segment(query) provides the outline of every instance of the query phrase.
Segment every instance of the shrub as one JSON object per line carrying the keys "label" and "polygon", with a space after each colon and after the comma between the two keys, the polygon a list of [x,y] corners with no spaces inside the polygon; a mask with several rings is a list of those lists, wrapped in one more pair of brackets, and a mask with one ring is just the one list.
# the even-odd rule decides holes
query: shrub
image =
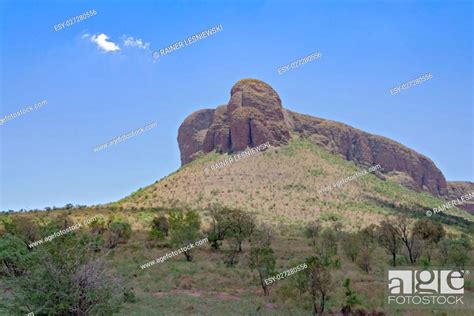
{"label": "shrub", "polygon": [[0,276],[18,276],[23,275],[27,268],[28,256],[29,252],[24,242],[19,238],[10,234],[5,234],[0,240]]}
{"label": "shrub", "polygon": [[165,235],[162,231],[155,228],[152,228],[148,233],[148,240],[159,240],[161,241],[165,239]]}
{"label": "shrub", "polygon": [[25,217],[16,216],[12,220],[8,221],[9,220],[4,220],[5,232],[15,236],[19,238],[28,244],[41,238],[40,230],[37,224],[30,219]]}
{"label": "shrub", "polygon": [[[27,265],[23,264],[26,246],[10,237],[6,236],[0,240],[0,249],[5,250],[4,245],[8,245],[7,250],[10,256],[7,260],[12,260],[15,266],[23,266],[24,273],[14,273],[0,276],[0,286],[2,290],[2,308],[7,311],[9,315],[18,315],[32,312],[42,315],[110,315],[118,311],[121,303],[124,299],[123,287],[107,273],[102,259],[94,249],[90,236],[78,233],[51,243],[45,244],[28,252]],[[0,257],[5,260],[4,252],[0,251]]]}
{"label": "shrub", "polygon": [[88,225],[91,231],[91,233],[96,234],[102,235],[107,229],[105,220],[103,218],[99,218],[89,223]]}
{"label": "shrub", "polygon": [[129,223],[123,222],[112,222],[111,224],[110,222],[106,235],[106,239],[107,241],[106,246],[111,249],[112,248],[116,247],[119,243],[126,243],[126,241],[130,238],[131,234],[131,226]]}
{"label": "shrub", "polygon": [[168,236],[169,226],[168,219],[163,215],[153,219],[152,222],[152,228],[156,230],[161,232],[162,234],[163,235],[167,237]]}

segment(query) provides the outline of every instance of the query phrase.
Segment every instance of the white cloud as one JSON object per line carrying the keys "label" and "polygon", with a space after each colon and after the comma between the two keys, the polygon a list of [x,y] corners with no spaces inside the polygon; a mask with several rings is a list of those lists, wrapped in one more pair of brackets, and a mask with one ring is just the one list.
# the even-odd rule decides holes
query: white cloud
{"label": "white cloud", "polygon": [[109,37],[106,34],[102,33],[100,34],[91,36],[91,41],[97,44],[99,48],[105,51],[106,52],[111,52],[120,50],[120,47],[114,43],[110,41],[108,41]]}
{"label": "white cloud", "polygon": [[90,34],[88,33],[86,33],[82,35],[82,39],[84,39],[90,36]]}
{"label": "white cloud", "polygon": [[150,45],[150,43],[144,43],[142,39],[134,39],[133,37],[129,37],[123,36],[124,40],[123,41],[125,46],[138,47],[136,48],[144,49],[148,49],[148,48]]}

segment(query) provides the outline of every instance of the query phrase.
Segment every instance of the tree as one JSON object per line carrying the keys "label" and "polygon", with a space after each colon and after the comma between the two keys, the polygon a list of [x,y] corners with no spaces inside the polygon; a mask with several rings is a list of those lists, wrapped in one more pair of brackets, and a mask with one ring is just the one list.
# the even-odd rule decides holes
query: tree
{"label": "tree", "polygon": [[341,246],[343,251],[348,258],[354,263],[356,259],[361,247],[361,243],[358,237],[360,237],[358,235],[354,234],[344,234],[341,240]]}
{"label": "tree", "polygon": [[[193,243],[199,239],[200,235],[200,219],[199,215],[194,211],[188,211],[185,213],[177,211],[173,212],[169,212],[169,227],[171,239],[171,244],[177,248],[185,246],[189,244]],[[193,249],[191,248],[184,251],[183,252],[188,262],[192,261],[193,256],[192,255]]]}
{"label": "tree", "polygon": [[251,236],[255,228],[255,218],[251,215],[247,213],[240,210],[232,209],[225,216],[223,225],[228,228],[225,231],[225,236],[235,241],[238,247],[238,251],[241,252],[242,250],[242,242],[247,239]]}
{"label": "tree", "polygon": [[378,238],[379,244],[387,250],[392,256],[392,264],[395,268],[396,264],[396,257],[400,250],[402,242],[397,231],[397,228],[388,221],[382,221],[378,230]]}
{"label": "tree", "polygon": [[210,207],[209,211],[211,219],[211,225],[210,229],[207,233],[210,244],[213,249],[218,250],[222,244],[221,241],[224,240],[226,233],[228,229],[229,221],[226,221],[225,219],[229,209],[226,208],[218,204],[215,204]]}
{"label": "tree", "polygon": [[250,237],[255,228],[255,218],[251,215],[241,210],[224,207],[218,204],[214,204],[210,208],[209,212],[212,220],[210,229],[208,232],[208,237],[211,243],[211,247],[217,250],[221,247],[221,240],[228,239],[236,244],[238,252],[242,252],[242,242],[246,239]]}
{"label": "tree", "polygon": [[308,268],[304,270],[305,274],[303,275],[305,276],[303,285],[303,289],[309,293],[312,300],[313,311],[313,315],[321,314],[324,312],[325,306],[330,294],[333,289],[333,285],[331,275],[329,269],[319,257],[314,256],[306,259],[306,263]]}
{"label": "tree", "polygon": [[451,240],[450,245],[448,252],[448,263],[455,267],[464,269],[470,261],[470,256],[469,254],[472,249],[471,244],[467,236],[463,235],[459,239]]}
{"label": "tree", "polygon": [[413,234],[410,230],[409,223],[407,218],[403,216],[399,216],[396,221],[395,228],[396,226],[398,236],[402,241],[406,248],[408,252],[410,263],[415,263],[421,251],[421,243],[418,234]]}
{"label": "tree", "polygon": [[321,230],[321,223],[319,220],[315,220],[315,221],[308,223],[305,229],[304,233],[306,238],[310,239],[313,246],[316,246],[317,239]]}
{"label": "tree", "polygon": [[431,262],[432,257],[437,245],[446,233],[442,225],[434,220],[426,218],[417,221],[413,228],[413,234],[421,241],[422,245],[423,252],[427,259],[428,263]]}
{"label": "tree", "polygon": [[423,240],[432,243],[436,244],[444,237],[446,233],[443,227],[440,223],[436,222],[431,219],[427,218],[425,219],[421,219],[416,222],[413,228],[413,233]]}
{"label": "tree", "polygon": [[319,256],[323,260],[327,263],[331,262],[333,256],[337,255],[337,236],[335,232],[329,228],[325,228],[327,229],[323,229],[317,241],[316,250]]}
{"label": "tree", "polygon": [[371,271],[372,265],[372,255],[374,248],[371,244],[366,244],[362,243],[362,247],[360,249],[356,259],[356,262],[361,269],[368,273]]}
{"label": "tree", "polygon": [[251,244],[249,266],[251,270],[257,270],[261,287],[262,287],[265,296],[269,296],[269,286],[263,281],[268,277],[275,273],[275,267],[276,261],[273,250],[270,244],[265,242],[261,242],[256,239],[253,239]]}

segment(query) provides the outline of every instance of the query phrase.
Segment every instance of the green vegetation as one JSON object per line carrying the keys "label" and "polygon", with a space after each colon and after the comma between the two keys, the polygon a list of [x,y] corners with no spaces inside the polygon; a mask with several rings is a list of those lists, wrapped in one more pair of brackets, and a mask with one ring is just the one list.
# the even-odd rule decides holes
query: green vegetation
{"label": "green vegetation", "polygon": [[[61,314],[80,315],[87,310],[89,315],[146,315],[218,314],[235,315],[260,313],[264,314],[301,315],[328,313],[379,313],[383,304],[384,270],[390,266],[442,266],[448,268],[465,267],[472,263],[472,236],[448,233],[442,224],[427,218],[413,222],[405,221],[406,217],[389,217],[379,225],[370,225],[356,231],[350,231],[337,220],[311,222],[303,227],[271,226],[256,223],[255,218],[247,212],[215,205],[206,210],[198,211],[173,210],[166,214],[159,210],[118,211],[106,217],[107,209],[100,209],[105,219],[92,222],[89,226],[54,239],[29,250],[27,244],[37,232],[41,239],[62,227],[90,218],[90,209],[75,212],[70,219],[65,209],[39,214],[34,222],[27,214],[3,215],[0,242],[0,281],[3,300],[0,306],[0,314],[12,314],[33,312],[37,315]],[[172,258],[143,270],[138,267],[144,263],[198,240],[209,232],[216,236],[217,247],[211,245],[196,247],[188,260],[188,256]],[[305,262],[308,268],[268,285],[263,281],[268,277]],[[145,244],[152,230],[160,232],[160,243]],[[112,249],[107,241],[111,233],[116,244]],[[203,220],[197,213],[211,215]]]}

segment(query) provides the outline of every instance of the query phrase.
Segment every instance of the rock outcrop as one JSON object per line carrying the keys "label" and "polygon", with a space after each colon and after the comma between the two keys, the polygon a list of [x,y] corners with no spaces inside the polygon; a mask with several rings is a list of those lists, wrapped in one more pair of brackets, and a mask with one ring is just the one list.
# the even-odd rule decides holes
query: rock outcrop
{"label": "rock outcrop", "polygon": [[215,151],[220,153],[242,151],[249,147],[254,147],[268,142],[275,147],[289,140],[290,136],[289,131],[284,119],[284,111],[278,94],[266,83],[253,79],[245,79],[236,83],[232,89],[228,104],[220,106],[213,110],[200,110],[190,115],[182,124],[179,129],[178,138],[181,154],[181,163],[185,164],[191,161],[200,154]]}
{"label": "rock outcrop", "polygon": [[[452,181],[447,181],[447,195],[446,200],[452,200],[461,199],[461,197],[474,192],[474,182]],[[457,205],[456,207],[463,209],[474,215],[474,199],[472,199],[464,202],[462,205]]]}
{"label": "rock outcrop", "polygon": [[370,134],[341,123],[322,119],[285,110],[277,93],[266,83],[253,79],[245,79],[237,82],[231,90],[230,101],[225,105],[220,106],[213,110],[200,110],[188,116],[179,128],[178,141],[181,153],[181,161],[183,165],[191,161],[200,155],[207,152],[216,151],[220,153],[241,151],[248,147],[257,146],[268,141],[273,146],[285,144],[290,138],[290,132],[295,133],[304,138],[308,139],[334,153],[363,166],[381,165],[383,171],[390,179],[400,179],[400,183],[412,189],[429,192],[435,195],[445,196],[447,192],[446,180],[441,172],[430,159],[398,143],[387,138]]}
{"label": "rock outcrop", "polygon": [[[430,159],[408,148],[401,144],[387,138],[370,134],[344,124],[300,114],[288,111],[288,115],[294,130],[302,137],[310,139],[314,142],[332,152],[338,154],[347,160],[353,161],[362,166],[371,166],[380,164],[384,173],[387,173],[389,178],[393,175],[393,180],[400,179],[399,183],[411,189],[427,191],[435,195],[445,195],[447,186],[446,181],[442,173]],[[406,181],[406,177],[400,176],[403,174],[407,175],[414,181]]]}

